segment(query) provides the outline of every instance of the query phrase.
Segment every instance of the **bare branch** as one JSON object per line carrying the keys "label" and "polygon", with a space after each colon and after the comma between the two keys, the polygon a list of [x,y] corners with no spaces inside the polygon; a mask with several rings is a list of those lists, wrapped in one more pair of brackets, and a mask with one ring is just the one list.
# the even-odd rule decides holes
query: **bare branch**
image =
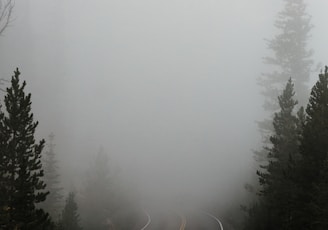
{"label": "bare branch", "polygon": [[10,23],[11,21],[11,17],[14,6],[14,0],[0,0],[0,35],[3,34],[3,33]]}

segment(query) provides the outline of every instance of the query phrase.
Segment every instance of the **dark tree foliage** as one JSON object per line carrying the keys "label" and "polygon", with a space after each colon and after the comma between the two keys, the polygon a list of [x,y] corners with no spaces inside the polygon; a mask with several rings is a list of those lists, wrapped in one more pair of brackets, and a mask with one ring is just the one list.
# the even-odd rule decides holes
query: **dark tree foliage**
{"label": "dark tree foliage", "polygon": [[265,73],[259,80],[259,85],[263,87],[262,93],[265,97],[265,101],[264,108],[273,113],[278,107],[276,99],[288,78],[292,77],[295,84],[296,97],[302,107],[305,105],[308,99],[308,90],[307,83],[309,79],[313,63],[312,58],[312,51],[307,48],[308,41],[312,27],[311,22],[311,17],[306,12],[306,5],[303,0],[285,0],[285,8],[279,14],[274,26],[281,32],[269,41],[268,39],[268,48],[273,51],[273,55],[264,58],[264,62],[270,66],[274,67],[274,71],[270,73]]}
{"label": "dark tree foliage", "polygon": [[246,209],[247,213],[247,218],[244,224],[244,228],[242,229],[249,230],[264,230],[269,229],[272,224],[269,217],[270,215],[269,211],[265,202],[263,198],[262,197],[257,201],[250,207]]}
{"label": "dark tree foliage", "polygon": [[301,186],[301,192],[299,195],[299,211],[300,229],[328,229],[328,175],[328,121],[328,69],[326,66],[325,72],[319,75],[319,79],[312,89],[309,103],[306,109],[307,116],[306,116],[300,150],[302,157],[302,161],[300,165],[300,170],[301,170],[299,182]]}
{"label": "dark tree foliage", "polygon": [[[78,208],[77,204],[75,200],[75,196],[74,192],[70,192],[66,200],[66,203],[64,208],[62,212],[62,218],[59,224],[59,230],[81,230],[82,228],[79,223],[80,220],[78,212]],[[96,213],[93,214],[96,215]]]}
{"label": "dark tree foliage", "polygon": [[41,207],[49,213],[53,219],[58,219],[60,212],[59,214],[59,209],[61,209],[61,203],[62,197],[63,197],[61,193],[62,189],[60,185],[56,155],[54,150],[55,144],[53,143],[54,141],[54,135],[52,132],[49,136],[49,140],[47,144],[48,148],[43,157],[44,173],[44,182],[45,182],[47,186],[47,190],[50,192],[45,202],[42,203]]}
{"label": "dark tree foliage", "polygon": [[[310,99],[306,109],[306,115],[301,107],[297,114],[297,118],[291,114],[292,108],[296,103],[292,100],[284,100],[290,97],[291,93],[287,93],[286,88],[283,94],[279,99],[279,103],[281,107],[281,111],[275,114],[274,123],[275,134],[271,138],[273,146],[270,150],[269,160],[271,159],[269,165],[265,166],[266,171],[258,173],[262,187],[261,195],[258,204],[253,206],[249,210],[249,217],[245,225],[245,229],[295,229],[299,230],[318,229],[328,229],[328,140],[328,67],[326,67],[324,73],[319,74],[319,79],[312,89]],[[283,101],[287,103],[280,103]]]}
{"label": "dark tree foliage", "polygon": [[44,146],[44,139],[36,143],[34,135],[38,122],[33,122],[33,115],[31,111],[31,94],[26,95],[24,91],[26,84],[25,80],[21,85],[19,78],[20,73],[17,68],[11,80],[11,87],[7,88],[7,92],[4,101],[6,112],[0,112],[0,174],[1,178],[0,197],[0,229],[46,229],[51,225],[47,215],[41,210],[36,209],[35,205],[45,200],[48,193],[44,192],[46,184],[42,181],[43,173],[41,161],[41,153]]}
{"label": "dark tree foliage", "polygon": [[298,161],[300,161],[300,157],[298,149],[299,147],[300,123],[297,116],[293,112],[297,101],[293,99],[294,95],[294,86],[290,78],[282,94],[278,98],[280,111],[274,114],[273,124],[274,132],[270,139],[272,147],[268,149],[268,153],[269,164],[261,166],[263,169],[258,171],[259,181],[261,186],[260,199],[258,203],[249,209],[249,218],[246,229],[289,229],[290,222],[293,218],[293,212],[296,201],[294,199],[294,192],[297,191],[297,186],[293,179],[296,177],[294,170]]}

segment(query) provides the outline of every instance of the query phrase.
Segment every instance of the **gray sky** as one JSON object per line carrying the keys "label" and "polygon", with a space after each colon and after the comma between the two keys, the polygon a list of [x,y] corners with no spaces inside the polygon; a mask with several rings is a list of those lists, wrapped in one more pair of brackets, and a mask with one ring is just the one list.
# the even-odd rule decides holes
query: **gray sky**
{"label": "gray sky", "polygon": [[[173,188],[213,192],[218,194],[241,190],[253,161],[252,150],[259,147],[260,140],[255,121],[262,118],[260,90],[256,84],[256,79],[267,67],[262,64],[261,58],[269,53],[266,48],[264,38],[271,38],[275,33],[273,25],[276,14],[282,7],[281,1],[257,0],[173,0],[160,1],[156,0],[95,0],[91,1],[81,0],[58,1],[52,0],[16,0],[13,24],[0,39],[0,76],[8,78],[16,66],[20,67],[23,77],[28,82],[28,88],[32,93],[33,108],[36,118],[40,121],[39,136],[46,137],[51,131],[56,134],[56,149],[61,160],[63,170],[74,178],[82,172],[101,144],[127,175],[137,179],[144,187]],[[326,23],[328,2],[320,0],[311,0],[307,11],[313,16],[312,21],[315,26],[309,46],[315,50],[314,61],[328,64]],[[314,80],[318,73],[313,73]]]}

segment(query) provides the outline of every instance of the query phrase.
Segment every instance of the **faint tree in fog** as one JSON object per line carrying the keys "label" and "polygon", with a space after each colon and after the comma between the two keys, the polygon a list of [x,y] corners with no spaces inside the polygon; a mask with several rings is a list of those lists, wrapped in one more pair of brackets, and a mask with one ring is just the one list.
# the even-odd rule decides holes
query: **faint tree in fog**
{"label": "faint tree in fog", "polygon": [[[58,228],[60,230],[82,230],[82,228],[79,223],[80,221],[79,215],[78,212],[78,208],[77,204],[75,200],[75,194],[74,192],[70,192],[66,200],[65,206],[62,212],[61,220],[60,220]],[[97,213],[94,213],[94,215],[97,215]]]}
{"label": "faint tree in fog", "polygon": [[83,227],[88,230],[97,229],[101,230],[114,229],[133,229],[136,222],[135,215],[134,202],[129,198],[133,198],[131,188],[127,188],[119,179],[119,172],[118,167],[115,167],[109,160],[107,153],[101,148],[94,160],[86,175],[85,187],[81,195],[81,215],[83,222]]}
{"label": "faint tree in fog", "polygon": [[14,5],[14,1],[12,0],[0,0],[0,35],[2,35],[5,30],[9,25],[11,21],[11,18]]}
{"label": "faint tree in fog", "polygon": [[273,39],[267,41],[268,47],[273,53],[273,55],[264,58],[264,63],[274,67],[274,71],[270,73],[264,73],[259,80],[259,85],[263,87],[262,93],[265,97],[264,109],[270,112],[276,111],[279,107],[276,100],[288,78],[292,77],[295,86],[296,98],[301,106],[305,105],[308,99],[309,90],[307,85],[311,72],[311,68],[313,64],[312,55],[313,51],[307,48],[308,41],[312,27],[311,18],[306,12],[306,5],[303,0],[285,0],[285,9],[279,13],[275,25],[279,32]]}
{"label": "faint tree in fog", "polygon": [[46,189],[50,192],[45,202],[42,203],[41,206],[45,211],[49,212],[49,213],[54,220],[58,219],[59,215],[59,210],[61,207],[62,194],[61,193],[62,189],[60,185],[56,155],[54,150],[55,144],[53,143],[54,139],[54,135],[52,132],[49,136],[48,141],[48,145],[47,143],[48,148],[42,158],[44,166],[44,181],[46,184]]}
{"label": "faint tree in fog", "polygon": [[34,136],[38,123],[33,121],[33,115],[31,111],[31,94],[26,95],[24,91],[27,82],[20,83],[19,77],[20,73],[17,68],[11,80],[11,85],[8,89],[4,101],[6,112],[0,111],[0,180],[0,229],[48,229],[50,222],[48,215],[44,213],[42,209],[37,209],[35,205],[45,200],[48,193],[43,191],[46,186],[42,180],[43,174],[41,159],[41,155],[44,144],[44,139],[36,143]]}
{"label": "faint tree in fog", "polygon": [[86,181],[85,188],[82,194],[81,203],[81,213],[85,229],[107,229],[107,223],[113,213],[113,199],[115,199],[113,196],[113,185],[111,176],[111,172],[109,166],[109,159],[107,154],[101,149],[96,156],[91,166],[87,172],[86,177]]}

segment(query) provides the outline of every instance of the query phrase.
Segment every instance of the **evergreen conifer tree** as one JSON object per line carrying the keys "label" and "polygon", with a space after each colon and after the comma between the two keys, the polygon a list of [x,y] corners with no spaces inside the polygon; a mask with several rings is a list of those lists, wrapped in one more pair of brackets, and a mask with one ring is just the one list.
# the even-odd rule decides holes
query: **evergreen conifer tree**
{"label": "evergreen conifer tree", "polygon": [[[267,41],[267,45],[270,51],[272,51],[272,56],[264,57],[264,63],[273,68],[273,72],[266,72],[258,79],[258,83],[262,88],[262,94],[264,98],[263,108],[271,114],[279,110],[279,105],[276,100],[288,79],[292,76],[295,86],[296,98],[300,107],[306,105],[309,94],[307,83],[309,79],[313,62],[312,57],[313,51],[307,47],[309,37],[312,29],[311,18],[306,11],[306,5],[304,0],[284,0],[284,9],[279,13],[274,25],[279,32],[273,39]],[[273,134],[272,117],[268,117],[263,120],[258,122],[258,126],[261,133],[264,145],[270,146],[270,136]],[[264,148],[259,151],[255,151],[256,160],[262,164],[267,162],[266,156],[269,154]]]}
{"label": "evergreen conifer tree", "polygon": [[301,141],[300,152],[302,156],[302,161],[300,165],[300,170],[299,181],[301,188],[300,192],[298,194],[298,229],[328,229],[328,221],[327,217],[328,213],[328,155],[328,86],[328,69],[326,66],[325,72],[319,75],[319,79],[312,89],[310,99],[306,111],[307,115],[305,121],[303,133],[303,137]]}
{"label": "evergreen conifer tree", "polygon": [[258,172],[259,177],[262,188],[261,194],[264,198],[268,210],[270,222],[273,224],[266,229],[285,229],[290,223],[293,207],[293,192],[296,188],[296,185],[293,179],[295,163],[300,161],[299,149],[299,124],[297,116],[293,112],[297,101],[293,99],[295,93],[294,91],[292,82],[290,78],[282,94],[278,98],[280,109],[279,113],[275,113],[273,121],[274,133],[270,139],[272,146],[269,150],[269,154],[268,159],[270,160],[268,165],[263,167],[267,170],[264,172]]}
{"label": "evergreen conifer tree", "polygon": [[263,88],[262,94],[265,96],[265,102],[264,107],[267,111],[274,112],[277,110],[279,105],[276,103],[276,99],[288,78],[292,77],[295,85],[296,97],[302,107],[307,103],[308,97],[308,88],[306,85],[309,79],[313,62],[311,58],[313,51],[308,49],[307,45],[311,30],[312,29],[311,18],[306,11],[306,5],[304,0],[284,0],[285,4],[284,10],[279,13],[274,26],[281,32],[271,40],[268,40],[268,48],[273,52],[273,56],[265,57],[264,62],[269,65],[275,67],[275,71],[271,73],[266,73],[259,79],[259,83]]}
{"label": "evergreen conifer tree", "polygon": [[[261,87],[264,98],[263,108],[271,115],[279,110],[279,105],[276,99],[280,93],[288,79],[292,77],[295,85],[295,98],[297,99],[299,107],[304,106],[308,99],[308,90],[307,83],[309,79],[313,62],[312,57],[313,51],[308,48],[308,41],[312,29],[311,18],[307,13],[306,5],[304,0],[284,0],[284,9],[279,13],[274,25],[279,32],[273,39],[267,41],[267,48],[273,52],[271,56],[264,57],[264,63],[271,67],[272,72],[266,72],[258,79],[258,83]],[[258,122],[258,127],[261,134],[263,143],[267,147],[254,151],[254,156],[258,164],[263,165],[269,163],[268,155],[268,151],[272,146],[270,138],[274,132],[274,128],[272,124],[273,117],[271,116]],[[256,188],[259,187],[253,182]]]}
{"label": "evergreen conifer tree", "polygon": [[270,139],[272,147],[268,149],[268,153],[269,164],[260,166],[265,170],[258,171],[259,181],[262,188],[260,192],[261,197],[255,205],[249,209],[249,218],[246,224],[246,229],[290,229],[291,222],[295,205],[294,193],[298,188],[294,180],[296,175],[294,171],[297,163],[300,161],[299,147],[300,123],[298,118],[294,113],[294,108],[298,101],[293,99],[294,95],[294,86],[290,78],[283,92],[278,98],[280,111],[274,114],[273,124],[274,132]]}
{"label": "evergreen conifer tree", "polygon": [[5,97],[4,102],[6,113],[0,111],[0,166],[1,186],[0,190],[1,194],[0,203],[1,207],[0,212],[0,229],[46,229],[50,228],[50,221],[47,215],[42,210],[36,209],[35,205],[45,200],[48,193],[44,191],[46,185],[42,182],[43,173],[41,161],[41,153],[44,146],[44,139],[36,143],[34,135],[38,122],[33,122],[33,115],[31,111],[31,94],[26,95],[24,91],[26,84],[25,80],[21,85],[19,78],[20,73],[17,68],[11,80],[11,87],[7,88],[7,93]]}
{"label": "evergreen conifer tree", "polygon": [[79,220],[78,208],[77,204],[75,200],[75,194],[74,192],[70,192],[66,200],[66,203],[64,208],[62,212],[62,215],[61,220],[59,226],[59,230],[81,230],[82,228],[80,227]]}

